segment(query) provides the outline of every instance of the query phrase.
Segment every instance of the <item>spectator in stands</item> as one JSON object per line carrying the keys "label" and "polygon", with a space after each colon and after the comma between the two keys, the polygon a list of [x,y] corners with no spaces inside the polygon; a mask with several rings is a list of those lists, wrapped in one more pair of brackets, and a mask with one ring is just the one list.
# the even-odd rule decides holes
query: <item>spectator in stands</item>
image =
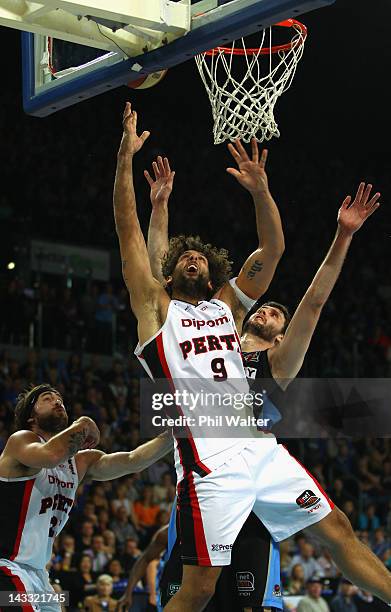
{"label": "spectator in stands", "polygon": [[76,566],[77,555],[75,548],[75,539],[72,535],[65,533],[61,534],[61,543],[59,549],[59,568],[63,571],[67,571],[74,570]]}
{"label": "spectator in stands", "polygon": [[339,449],[338,455],[334,461],[333,467],[336,474],[339,474],[339,476],[350,476],[352,472],[353,468],[353,463],[352,452],[347,442],[341,440],[338,445]]}
{"label": "spectator in stands", "polygon": [[351,523],[354,530],[358,529],[358,513],[354,504],[352,500],[346,500],[342,507],[343,512],[344,512],[349,519]]}
{"label": "spectator in stands", "polygon": [[78,564],[77,571],[64,573],[65,572],[59,572],[59,578],[63,588],[70,592],[70,608],[73,609],[81,607],[85,598],[96,591],[96,576],[92,569],[92,561],[90,555],[82,555]]}
{"label": "spectator in stands", "polygon": [[83,551],[85,555],[86,554],[90,554],[92,561],[92,568],[95,573],[101,573],[111,558],[110,554],[106,552],[104,539],[102,535],[94,535],[92,538],[92,543],[90,548]]}
{"label": "spectator in stands", "polygon": [[108,574],[112,577],[113,581],[113,588],[112,595],[114,599],[118,600],[124,594],[127,584],[127,576],[125,576],[123,568],[119,559],[115,558],[110,561],[107,568]]}
{"label": "spectator in stands", "polygon": [[292,567],[290,578],[287,585],[286,594],[293,595],[303,595],[305,592],[305,582],[306,584],[303,566],[299,562]]}
{"label": "spectator in stands", "polygon": [[88,549],[92,546],[92,539],[94,532],[94,523],[90,520],[84,520],[81,526],[80,534],[76,539],[76,550],[81,553],[83,550]]}
{"label": "spectator in stands", "polygon": [[104,547],[105,551],[110,557],[111,559],[114,555],[115,556],[117,548],[116,541],[116,537],[113,531],[109,529],[107,529],[102,532],[102,534],[104,541]]}
{"label": "spectator in stands", "polygon": [[124,551],[120,558],[121,564],[124,569],[124,571],[127,575],[129,573],[136,560],[141,553],[140,549],[138,547],[138,540],[134,538],[128,538],[125,542]]}
{"label": "spectator in stands", "polygon": [[134,503],[134,510],[137,517],[139,525],[144,528],[153,527],[156,523],[156,519],[158,514],[160,510],[159,506],[153,502],[153,489],[151,485],[146,485],[142,491],[141,498]]}
{"label": "spectator in stands", "polygon": [[297,612],[329,612],[329,607],[325,599],[321,596],[322,592],[322,583],[321,578],[313,577],[306,581],[306,589],[307,593],[300,601],[297,607]]}
{"label": "spectator in stands", "polygon": [[371,470],[369,466],[369,455],[364,455],[359,458],[358,463],[358,476],[361,490],[367,494],[379,494],[381,491],[381,484],[380,477]]}
{"label": "spectator in stands", "polygon": [[100,509],[97,515],[98,519],[97,530],[99,533],[103,533],[105,530],[109,529],[110,515],[110,511],[103,508],[101,509]]}
{"label": "spectator in stands", "polygon": [[99,483],[94,485],[93,490],[91,496],[90,495],[91,502],[94,506],[95,510],[95,514],[97,515],[97,519],[99,522],[99,515],[102,509],[103,510],[109,511],[109,503],[107,499],[103,485]]}
{"label": "spectator in stands", "polygon": [[85,521],[86,520],[91,521],[94,527],[95,529],[98,523],[98,519],[95,510],[95,506],[93,502],[91,501],[86,501],[83,508],[82,513],[81,520]]}
{"label": "spectator in stands", "polygon": [[380,557],[388,569],[391,571],[391,548],[387,548],[382,554],[381,557]]}
{"label": "spectator in stands", "polygon": [[322,554],[318,557],[317,561],[322,568],[324,573],[324,577],[329,578],[334,578],[340,575],[340,573],[332,558],[329,550],[325,546],[322,549]]}
{"label": "spectator in stands", "polygon": [[361,530],[374,530],[380,528],[380,520],[376,513],[376,508],[375,504],[371,503],[366,507],[365,512],[360,514],[358,524],[358,528]]}
{"label": "spectator in stands", "polygon": [[390,541],[385,538],[385,533],[383,527],[378,527],[380,528],[375,529],[373,537],[372,549],[375,554],[381,559],[385,551],[390,548]]}
{"label": "spectator in stands", "polygon": [[340,478],[335,478],[333,485],[330,490],[330,496],[336,506],[342,508],[345,502],[349,500],[349,501],[353,501],[352,496],[347,493],[345,489],[343,480]]}
{"label": "spectator in stands", "polygon": [[116,606],[116,600],[111,597],[113,589],[113,580],[111,576],[107,574],[101,574],[97,580],[96,584],[97,594],[92,596],[87,597],[84,601],[84,607],[87,612],[100,612],[105,609],[109,612],[115,612]]}
{"label": "spectator in stands", "polygon": [[127,486],[121,481],[116,490],[116,494],[110,505],[112,512],[115,516],[119,507],[124,507],[126,511],[127,517],[130,518],[136,529],[138,529],[139,525],[137,514],[135,512],[134,505],[130,499],[129,499]]}
{"label": "spectator in stands", "polygon": [[342,578],[339,588],[339,594],[332,599],[330,607],[332,612],[358,612],[357,607],[354,601],[353,596],[357,589],[352,584],[348,579]]}
{"label": "spectator in stands", "polygon": [[[158,505],[166,501],[168,489],[173,485],[173,481],[170,472],[166,469],[160,478],[159,484],[153,484],[153,496],[154,502]],[[148,470],[148,475],[150,479],[150,470]],[[167,464],[164,465],[167,469]]]}
{"label": "spectator in stands", "polygon": [[110,529],[114,532],[120,552],[121,552],[122,554],[125,542],[128,538],[133,538],[137,539],[137,533],[133,525],[129,521],[127,512],[125,507],[121,505],[116,511],[114,520],[110,524]]}
{"label": "spectator in stands", "polygon": [[306,541],[300,545],[301,552],[293,557],[291,564],[291,570],[295,564],[301,564],[304,572],[305,582],[315,575],[322,578],[324,574],[323,569],[314,557],[314,549],[313,545]]}

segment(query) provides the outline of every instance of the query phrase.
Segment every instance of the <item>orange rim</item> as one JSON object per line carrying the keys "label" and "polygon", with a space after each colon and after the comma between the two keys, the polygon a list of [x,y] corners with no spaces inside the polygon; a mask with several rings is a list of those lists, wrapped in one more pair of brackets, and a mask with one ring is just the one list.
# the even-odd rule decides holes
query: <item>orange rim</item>
{"label": "orange rim", "polygon": [[212,56],[221,53],[221,52],[228,55],[236,55],[240,56],[249,55],[268,55],[277,53],[281,51],[288,51],[299,44],[303,44],[307,35],[307,27],[302,23],[294,19],[288,19],[274,25],[276,26],[285,27],[297,27],[303,36],[304,41],[292,41],[285,44],[262,48],[248,48],[250,49],[223,47],[217,47],[205,52],[205,55],[209,55]]}

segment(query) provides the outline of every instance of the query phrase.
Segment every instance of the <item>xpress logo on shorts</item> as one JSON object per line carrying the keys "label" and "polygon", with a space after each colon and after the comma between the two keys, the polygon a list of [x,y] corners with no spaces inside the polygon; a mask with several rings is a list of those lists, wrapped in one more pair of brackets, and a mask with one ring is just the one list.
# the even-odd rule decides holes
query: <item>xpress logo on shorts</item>
{"label": "xpress logo on shorts", "polygon": [[218,552],[216,551],[223,552],[227,552],[231,550],[232,550],[233,544],[226,544],[228,545],[220,544],[212,544],[211,547],[212,552]]}
{"label": "xpress logo on shorts", "polygon": [[310,490],[305,490],[296,500],[296,502],[299,507],[306,509],[313,507],[321,501],[319,497],[316,496],[314,492]]}

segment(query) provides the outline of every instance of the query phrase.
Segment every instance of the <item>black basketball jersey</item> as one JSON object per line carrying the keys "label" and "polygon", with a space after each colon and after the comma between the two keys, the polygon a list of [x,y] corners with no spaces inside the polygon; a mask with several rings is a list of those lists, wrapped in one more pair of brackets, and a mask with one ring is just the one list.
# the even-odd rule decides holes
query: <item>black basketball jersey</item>
{"label": "black basketball jersey", "polygon": [[266,429],[271,430],[282,418],[284,392],[274,379],[270,367],[268,357],[268,350],[260,351],[242,352],[245,372],[252,392],[255,397],[262,396],[263,402],[261,406],[258,401],[254,401],[254,416],[259,417],[270,419],[270,423]]}

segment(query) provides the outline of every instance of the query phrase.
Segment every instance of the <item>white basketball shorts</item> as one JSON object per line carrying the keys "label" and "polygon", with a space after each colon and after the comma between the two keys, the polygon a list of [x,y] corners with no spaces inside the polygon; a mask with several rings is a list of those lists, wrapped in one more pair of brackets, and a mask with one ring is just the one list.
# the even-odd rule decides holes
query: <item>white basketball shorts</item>
{"label": "white basketball shorts", "polygon": [[252,510],[259,517],[274,539],[278,542],[319,521],[331,512],[334,505],[314,478],[283,446],[278,444],[273,436],[251,441],[247,446],[209,474],[202,476],[189,470],[177,485],[178,499],[178,523],[181,545],[181,554],[184,565],[221,566],[230,564],[232,546],[242,526]]}

